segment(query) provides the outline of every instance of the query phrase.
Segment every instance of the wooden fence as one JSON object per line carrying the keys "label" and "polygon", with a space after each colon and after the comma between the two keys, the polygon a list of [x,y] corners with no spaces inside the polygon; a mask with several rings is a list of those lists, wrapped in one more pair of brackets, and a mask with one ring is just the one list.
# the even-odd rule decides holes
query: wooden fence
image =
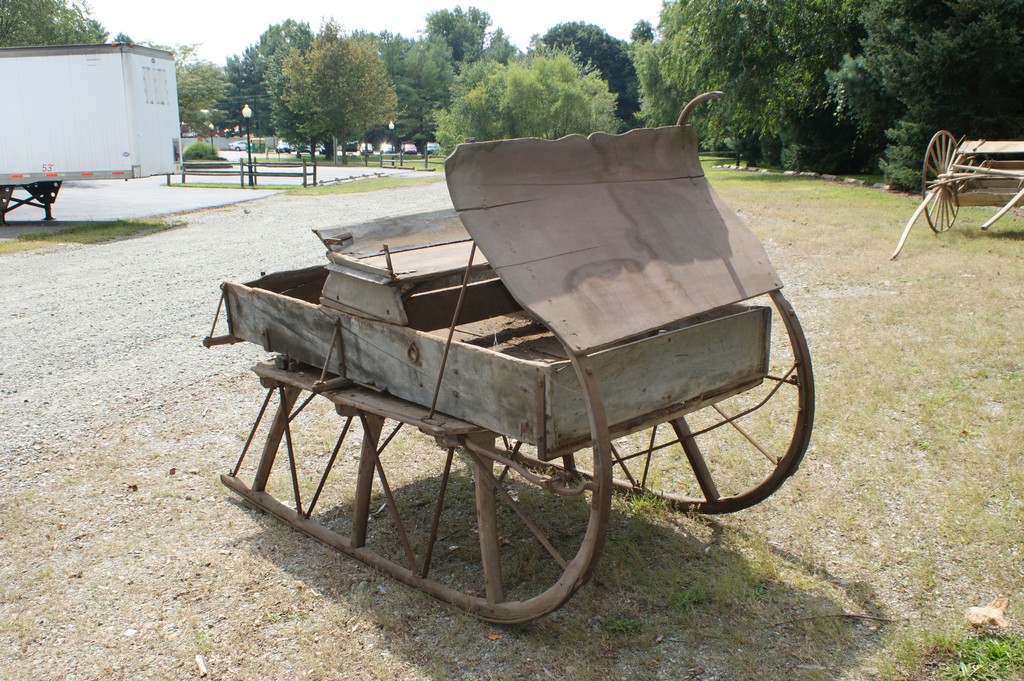
{"label": "wooden fence", "polygon": [[[252,187],[258,186],[260,178],[301,178],[303,187],[309,186],[310,182],[315,186],[317,181],[315,166],[307,161],[292,163],[263,163],[255,162],[251,164],[244,161],[238,163],[222,162],[183,162],[180,177],[181,184],[186,184],[189,176],[237,177],[242,188],[247,184]],[[171,174],[167,174],[167,185],[171,184]]]}

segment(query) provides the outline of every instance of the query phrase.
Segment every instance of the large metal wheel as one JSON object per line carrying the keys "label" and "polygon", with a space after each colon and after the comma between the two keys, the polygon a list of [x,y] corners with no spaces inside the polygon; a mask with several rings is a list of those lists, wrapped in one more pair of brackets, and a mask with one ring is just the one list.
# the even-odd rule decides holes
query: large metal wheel
{"label": "large metal wheel", "polygon": [[[770,304],[773,309],[772,337],[768,370],[762,385],[668,422],[644,435],[648,442],[639,479],[635,475],[632,490],[661,497],[678,509],[708,514],[736,512],[761,502],[776,491],[797,470],[809,444],[813,425],[814,403],[814,384],[809,350],[796,314],[780,291],[774,291],[765,299],[751,302]],[[652,456],[649,450],[660,445],[666,450],[661,456]]]}
{"label": "large metal wheel", "polygon": [[940,130],[932,137],[926,150],[922,171],[922,195],[927,196],[929,192],[933,192],[932,198],[925,206],[926,219],[933,232],[939,233],[949,230],[955,221],[959,208],[958,192],[960,183],[953,181],[950,177],[954,171],[953,166],[956,161],[957,140],[949,131]]}
{"label": "large metal wheel", "polygon": [[[739,511],[760,502],[776,491],[797,469],[809,444],[813,426],[814,388],[810,356],[805,337],[794,310],[779,290],[749,302],[773,307],[769,365],[762,383],[641,431],[613,438],[611,453],[614,486],[619,492],[654,496],[683,511],[713,514]],[[570,456],[566,465],[574,465]]]}
{"label": "large metal wheel", "polygon": [[[494,514],[495,522],[501,522],[504,541],[499,547],[497,529],[490,549],[483,545],[486,526],[478,499],[477,511],[480,521],[482,566],[487,585],[486,596],[462,603],[451,601],[485,620],[508,624],[528,621],[552,612],[572,596],[587,580],[601,553],[610,520],[612,493],[612,449],[600,393],[587,356],[572,358],[589,416],[592,441],[592,474],[585,476],[564,468],[545,467],[538,478],[538,470],[530,466],[520,454],[520,442],[509,448],[493,450],[476,446],[471,438],[459,438],[463,447],[491,483],[489,493],[502,499],[506,508],[504,522],[500,514]],[[531,557],[525,556],[511,536],[515,533],[536,547]],[[558,544],[570,545],[575,552],[571,558],[563,557]],[[533,485],[536,495],[531,502],[521,497],[529,489],[525,482]],[[585,522],[579,504],[567,504],[574,497],[588,508]],[[506,583],[518,583],[517,591],[507,592]],[[491,478],[490,467],[495,464],[502,469]],[[478,496],[483,485],[477,481]]]}

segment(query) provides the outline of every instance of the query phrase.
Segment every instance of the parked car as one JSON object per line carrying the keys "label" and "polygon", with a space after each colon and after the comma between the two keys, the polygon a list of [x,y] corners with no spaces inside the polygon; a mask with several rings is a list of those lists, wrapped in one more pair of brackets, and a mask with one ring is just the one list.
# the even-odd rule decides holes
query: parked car
{"label": "parked car", "polygon": [[380,147],[379,152],[382,154],[389,154],[394,153],[394,148],[391,143],[383,142]]}
{"label": "parked car", "polygon": [[[368,154],[373,154],[373,147],[371,143],[365,142],[347,142],[344,146],[344,153],[349,155]],[[339,153],[341,153],[341,147],[339,144]]]}
{"label": "parked car", "polygon": [[279,141],[276,146],[276,151],[279,153],[291,153],[293,149],[289,143],[283,141]]}
{"label": "parked car", "polygon": [[235,141],[228,144],[228,149],[232,151],[246,151],[247,147],[246,143],[243,141]]}
{"label": "parked car", "polygon": [[430,154],[437,154],[441,152],[441,148],[438,142],[426,142],[426,152]]}
{"label": "parked car", "polygon": [[418,150],[415,144],[411,142],[406,142],[401,144],[401,150],[403,154],[409,154],[413,155],[418,154]]}

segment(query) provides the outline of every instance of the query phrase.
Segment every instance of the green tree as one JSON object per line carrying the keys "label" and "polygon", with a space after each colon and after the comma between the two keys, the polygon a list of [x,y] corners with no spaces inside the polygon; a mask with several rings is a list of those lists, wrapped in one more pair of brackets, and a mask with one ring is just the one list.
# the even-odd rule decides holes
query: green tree
{"label": "green tree", "polygon": [[472,6],[464,12],[460,5],[451,10],[439,10],[426,15],[426,33],[428,37],[443,41],[450,48],[453,61],[457,64],[477,61],[482,57],[486,44],[491,18],[488,13]]}
{"label": "green tree", "polygon": [[[383,124],[363,132],[363,139],[378,142],[385,140],[391,142],[412,141],[420,146],[436,138],[436,113],[450,105],[457,68],[465,72],[472,71],[476,65],[486,63],[505,63],[519,55],[519,51],[509,42],[503,31],[499,28],[488,34],[485,27],[489,24],[489,17],[483,17],[485,45],[475,61],[464,64],[455,64],[449,41],[437,33],[414,39],[386,32],[377,34],[354,32],[352,37],[369,40],[377,46],[386,66],[389,80],[394,84],[397,96],[397,113],[393,121],[395,125],[393,132]],[[453,17],[465,19],[468,13],[443,12],[447,20]]]}
{"label": "green tree", "polygon": [[289,19],[281,23],[269,26],[256,43],[247,47],[242,54],[228,57],[224,71],[229,86],[222,107],[226,112],[226,123],[244,130],[245,122],[241,114],[242,107],[247,103],[254,112],[250,124],[253,134],[268,135],[274,132],[273,110],[275,74],[279,73],[282,62],[292,47],[298,47],[303,50],[308,49],[313,39],[313,33],[308,24]]}
{"label": "green tree", "polygon": [[851,117],[861,129],[873,134],[882,133],[894,123],[901,110],[900,104],[868,69],[864,55],[851,56],[847,53],[838,68],[827,72],[833,96],[842,114]]}
{"label": "green tree", "polygon": [[649,124],[661,125],[674,122],[681,106],[698,93],[719,88],[727,93],[715,116],[696,119],[707,139],[752,137],[758,143],[750,148],[776,149],[777,160],[790,167],[813,167],[819,170],[839,170],[859,163],[856,127],[837,117],[826,72],[839,66],[845,54],[856,54],[863,34],[858,15],[867,0],[736,0],[714,3],[703,0],[679,0],[664,5],[660,26],[661,40],[635,43],[633,49],[644,105],[644,118]]}
{"label": "green tree", "polygon": [[270,134],[271,129],[265,79],[261,69],[262,63],[258,49],[251,45],[245,49],[241,55],[234,55],[227,57],[224,69],[224,75],[227,82],[225,96],[219,106],[225,111],[225,121],[230,126],[238,126],[240,130],[246,130],[246,122],[240,111],[243,106],[248,104],[253,113],[248,125],[251,133],[258,136]]}
{"label": "green tree", "polygon": [[548,47],[564,51],[572,56],[581,67],[594,67],[608,84],[609,90],[617,96],[616,115],[622,123],[622,130],[637,126],[636,116],[640,109],[639,88],[635,68],[629,55],[626,42],[613,37],[599,26],[577,22],[569,22],[556,25],[540,38],[540,43]]}
{"label": "green tree", "polygon": [[383,31],[380,35],[357,33],[353,37],[369,40],[377,46],[387,70],[388,80],[394,84],[397,97],[397,113],[393,120],[395,127],[393,132],[386,127],[387,120],[380,121],[382,125],[365,132],[364,138],[379,142],[386,139],[391,142],[412,141],[420,145],[435,138],[435,113],[449,104],[455,75],[450,50],[445,42],[430,38],[410,39]]}
{"label": "green tree", "polygon": [[595,72],[586,73],[565,53],[536,53],[505,65],[494,62],[482,65],[471,76],[479,81],[456,98],[450,108],[440,113],[438,119],[438,140],[447,149],[470,137],[478,139],[501,139],[523,137],[539,137],[553,139],[573,133],[587,134],[598,130],[615,131],[619,124],[614,115],[615,97],[608,89],[607,85]]}
{"label": "green tree", "polygon": [[[414,74],[407,74],[405,70],[405,57],[417,41],[388,31],[383,31],[377,34],[365,31],[353,31],[350,38],[370,42],[380,55],[385,66],[388,82],[395,86],[397,102],[395,116],[381,120],[361,131],[355,130],[351,132],[356,141],[366,141],[376,146],[382,142],[396,142],[409,134],[409,120],[403,117],[402,112],[407,108],[405,98],[413,89],[406,81],[416,78]],[[394,122],[395,127],[394,131],[388,128],[388,122]],[[450,55],[446,55],[446,60],[450,64]]]}
{"label": "green tree", "polygon": [[[895,122],[888,132],[890,142],[881,165],[889,183],[905,189],[919,189],[922,160],[928,140],[938,129],[948,129],[958,136],[993,139],[1021,139],[1024,135],[1024,0],[947,0],[939,3],[922,0],[889,0],[868,5],[863,18],[867,33],[860,70],[848,69],[861,78],[862,91],[850,93],[850,107],[861,120],[878,113],[868,98],[880,92],[891,103]],[[855,80],[848,76],[841,84],[849,86]]]}
{"label": "green tree", "polygon": [[654,27],[647,20],[642,20],[637,22],[631,32],[630,38],[632,42],[652,42],[655,38]]}
{"label": "green tree", "polygon": [[511,43],[503,30],[499,28],[489,32],[492,20],[488,13],[472,6],[464,12],[459,5],[452,10],[441,10],[430,13],[426,18],[426,35],[430,40],[442,42],[449,47],[455,72],[459,74],[465,65],[485,60],[491,60],[506,64],[520,54],[519,50]]}
{"label": "green tree", "polygon": [[396,132],[401,140],[411,140],[422,146],[424,142],[433,140],[436,135],[436,112],[450,104],[450,94],[455,75],[449,49],[445,44],[430,40],[418,40],[411,44],[401,61],[399,71],[395,76],[399,114],[396,120]]}
{"label": "green tree", "polygon": [[108,34],[101,24],[89,16],[90,12],[87,4],[76,0],[0,0],[0,47],[82,44],[100,43],[105,41]]}
{"label": "green tree", "polygon": [[292,48],[282,66],[283,86],[281,93],[282,103],[291,113],[286,133],[293,139],[309,142],[310,146],[336,138],[344,142],[351,133],[360,131],[394,116],[397,104],[394,86],[387,81],[384,61],[374,45],[370,41],[345,37],[336,23],[331,20],[324,23],[307,52]]}
{"label": "green tree", "polygon": [[217,109],[218,102],[223,98],[226,88],[226,82],[221,67],[209,61],[198,59],[195,45],[179,45],[173,50],[175,55],[179,113],[179,120],[199,136],[209,135],[208,128],[209,124],[219,124],[224,116],[224,111]]}
{"label": "green tree", "polygon": [[510,41],[502,28],[497,28],[489,34],[487,45],[483,52],[482,59],[494,61],[503,64],[507,64],[521,53]]}

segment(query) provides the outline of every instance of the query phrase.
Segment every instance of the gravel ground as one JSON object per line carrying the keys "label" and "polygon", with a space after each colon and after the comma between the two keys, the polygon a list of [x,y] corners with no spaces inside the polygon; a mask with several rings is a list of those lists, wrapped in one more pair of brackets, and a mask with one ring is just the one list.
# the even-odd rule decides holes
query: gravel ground
{"label": "gravel ground", "polygon": [[[0,342],[5,360],[0,369],[0,556],[0,678],[183,678],[196,674],[195,642],[175,638],[198,605],[209,592],[184,580],[193,572],[203,580],[217,578],[210,555],[224,565],[232,552],[210,528],[219,514],[231,512],[215,478],[238,453],[237,435],[252,417],[261,392],[248,368],[266,353],[250,344],[207,350],[202,347],[224,280],[248,281],[263,273],[322,263],[324,250],[310,229],[451,206],[444,183],[433,182],[420,187],[359,194],[306,197],[279,195],[244,204],[184,214],[187,226],[145,237],[98,245],[62,247],[0,257]],[[53,622],[54,611],[68,614]]]}
{"label": "gravel ground", "polygon": [[0,462],[5,481],[25,483],[15,465],[37,458],[41,450],[59,451],[105,424],[148,415],[185,396],[199,403],[220,390],[212,382],[218,377],[247,369],[262,352],[208,351],[200,345],[213,318],[222,280],[247,281],[263,273],[323,263],[323,250],[311,229],[451,206],[443,183],[432,183],[421,188],[309,198],[276,196],[260,201],[183,215],[188,227],[143,238],[83,247],[69,246],[4,257],[0,271],[0,338],[6,359],[0,370],[2,433],[9,447]]}

